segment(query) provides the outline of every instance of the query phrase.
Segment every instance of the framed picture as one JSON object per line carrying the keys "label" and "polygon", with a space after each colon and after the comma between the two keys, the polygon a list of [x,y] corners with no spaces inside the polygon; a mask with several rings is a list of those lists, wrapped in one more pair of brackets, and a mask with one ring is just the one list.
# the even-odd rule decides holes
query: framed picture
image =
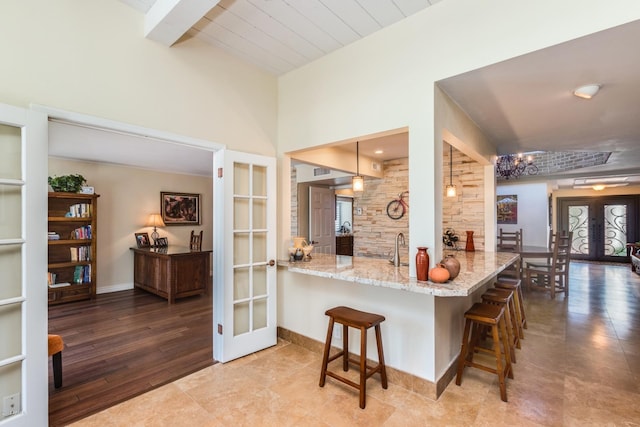
{"label": "framed picture", "polygon": [[159,237],[155,242],[156,246],[159,247],[167,247],[168,245],[168,238],[166,237]]}
{"label": "framed picture", "polygon": [[200,225],[201,221],[200,214],[200,194],[161,192],[161,206],[162,218],[166,226],[175,225]]}
{"label": "framed picture", "polygon": [[137,246],[139,248],[149,248],[150,246],[150,239],[148,233],[135,233],[135,237]]}
{"label": "framed picture", "polygon": [[517,224],[518,215],[517,204],[517,195],[497,195],[497,224]]}

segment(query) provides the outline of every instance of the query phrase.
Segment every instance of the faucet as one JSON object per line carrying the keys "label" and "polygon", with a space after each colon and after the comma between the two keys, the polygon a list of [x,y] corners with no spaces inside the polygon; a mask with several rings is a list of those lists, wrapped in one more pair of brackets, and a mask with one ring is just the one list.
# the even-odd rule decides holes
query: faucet
{"label": "faucet", "polygon": [[[346,220],[347,221],[344,221],[340,228],[340,232],[343,233],[347,233],[351,231],[351,227],[352,225],[350,221]],[[348,227],[347,225],[348,223]]]}
{"label": "faucet", "polygon": [[405,242],[405,238],[404,234],[400,232],[400,233],[397,234],[395,241],[395,250],[393,258],[389,261],[396,267],[400,267],[400,263],[399,246],[402,245],[403,247],[406,246]]}

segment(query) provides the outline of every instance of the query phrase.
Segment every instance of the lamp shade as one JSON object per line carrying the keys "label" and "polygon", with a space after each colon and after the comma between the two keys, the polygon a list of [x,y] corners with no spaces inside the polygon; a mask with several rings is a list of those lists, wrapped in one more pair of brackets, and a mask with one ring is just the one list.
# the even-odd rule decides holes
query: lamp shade
{"label": "lamp shade", "polygon": [[352,190],[355,192],[362,192],[364,189],[364,180],[363,176],[358,175],[352,177]]}
{"label": "lamp shade", "polygon": [[165,225],[161,216],[159,213],[154,213],[149,216],[146,226],[151,227],[164,227]]}

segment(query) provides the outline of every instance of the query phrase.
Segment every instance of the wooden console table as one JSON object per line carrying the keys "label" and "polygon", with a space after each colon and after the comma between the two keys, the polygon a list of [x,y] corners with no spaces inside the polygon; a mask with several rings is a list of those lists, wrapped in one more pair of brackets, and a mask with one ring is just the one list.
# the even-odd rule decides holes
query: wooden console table
{"label": "wooden console table", "polygon": [[163,248],[130,248],[134,253],[134,286],[167,299],[169,304],[174,303],[175,299],[190,296],[208,293],[208,289],[210,273],[210,258],[211,250],[192,251],[188,247],[171,246]]}

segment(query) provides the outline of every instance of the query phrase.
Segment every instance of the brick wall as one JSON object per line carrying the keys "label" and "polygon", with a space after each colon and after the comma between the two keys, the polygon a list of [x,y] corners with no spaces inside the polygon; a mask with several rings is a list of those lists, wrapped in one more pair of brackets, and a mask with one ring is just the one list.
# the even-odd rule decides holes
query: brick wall
{"label": "brick wall", "polygon": [[[380,179],[365,177],[364,191],[354,198],[354,216],[353,220],[354,242],[354,256],[363,256],[381,258],[390,258],[393,254],[396,235],[401,232],[405,235],[406,246],[400,249],[401,262],[408,262],[408,256],[410,245],[408,231],[408,216],[410,212],[410,208],[405,216],[398,220],[394,220],[388,217],[386,213],[387,204],[395,198],[402,192],[408,190],[408,158],[385,161],[383,167],[384,176]],[[362,215],[357,215],[357,208],[362,208]]]}
{"label": "brick wall", "polygon": [[[461,250],[465,248],[467,230],[473,231],[475,250],[484,250],[484,178],[483,167],[475,161],[453,148],[453,183],[457,189],[457,196],[451,198],[443,197],[443,231],[452,228],[459,238],[458,246]],[[444,185],[442,191],[445,195],[446,187],[449,183],[449,145],[445,143],[443,150],[443,181]]]}

